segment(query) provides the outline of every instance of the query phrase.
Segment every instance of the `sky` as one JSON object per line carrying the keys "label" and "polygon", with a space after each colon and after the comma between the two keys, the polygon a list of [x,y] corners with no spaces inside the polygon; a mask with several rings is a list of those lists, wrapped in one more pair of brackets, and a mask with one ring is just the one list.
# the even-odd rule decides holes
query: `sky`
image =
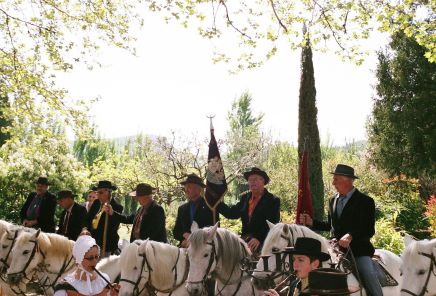
{"label": "sky", "polygon": [[[85,99],[100,97],[92,106],[91,113],[92,119],[98,126],[102,135],[109,138],[125,137],[141,133],[152,135],[168,135],[173,131],[180,135],[206,137],[209,133],[208,115],[215,115],[214,124],[217,139],[223,138],[229,127],[227,117],[233,101],[245,91],[251,92],[253,115],[264,113],[262,129],[271,133],[273,139],[297,145],[298,123],[298,103],[300,76],[300,51],[292,51],[283,46],[276,56],[259,68],[244,71],[238,74],[229,74],[230,65],[212,63],[212,53],[216,46],[228,46],[220,43],[229,41],[209,41],[198,35],[195,28],[184,28],[176,24],[166,24],[159,15],[150,13],[135,45],[137,57],[125,51],[109,47],[102,49],[96,58],[104,65],[91,71],[77,66],[71,73],[59,75],[58,84],[68,89],[71,97]],[[362,66],[357,66],[350,62],[343,62],[335,54],[314,52],[313,60],[317,93],[318,125],[322,142],[337,145],[366,139],[365,124],[371,112],[376,59],[374,54],[368,57]],[[371,40],[370,47],[376,50],[382,46],[379,40]],[[234,44],[228,44],[229,48],[234,48]]]}

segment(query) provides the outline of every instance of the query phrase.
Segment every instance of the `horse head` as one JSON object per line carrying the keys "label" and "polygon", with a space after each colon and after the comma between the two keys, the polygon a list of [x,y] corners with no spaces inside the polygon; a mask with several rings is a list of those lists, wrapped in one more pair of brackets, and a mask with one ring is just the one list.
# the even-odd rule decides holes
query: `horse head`
{"label": "horse head", "polygon": [[122,249],[119,262],[120,262],[121,274],[120,282],[121,288],[119,292],[119,296],[125,296],[140,295],[144,288],[149,278],[149,270],[145,263],[146,257],[145,251],[146,245],[142,248],[139,247],[143,244],[147,244],[149,240],[143,241],[137,240],[132,243],[127,245]]}
{"label": "horse head", "polygon": [[403,278],[402,282],[401,293],[402,296],[408,296],[413,295],[413,296],[436,295],[436,239],[430,240],[416,241],[406,235],[405,240],[405,249],[403,252],[401,257],[403,262],[400,270]]}
{"label": "horse head", "polygon": [[24,279],[31,280],[31,275],[36,267],[44,260],[45,255],[40,249],[40,240],[44,238],[39,229],[35,232],[21,232],[19,236],[16,238],[16,242],[13,247],[10,253],[10,265],[7,271],[7,281],[11,284],[15,285]]}

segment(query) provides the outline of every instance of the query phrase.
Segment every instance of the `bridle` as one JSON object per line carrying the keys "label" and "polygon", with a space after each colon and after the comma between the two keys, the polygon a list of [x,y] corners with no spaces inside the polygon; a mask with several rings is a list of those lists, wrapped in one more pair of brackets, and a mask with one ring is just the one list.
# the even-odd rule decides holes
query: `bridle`
{"label": "bridle", "polygon": [[44,260],[46,258],[45,254],[40,249],[38,245],[37,239],[33,240],[30,240],[28,241],[34,243],[34,247],[33,248],[30,256],[28,260],[22,270],[18,272],[14,273],[8,274],[8,276],[15,275],[23,275],[21,276],[30,281],[32,280],[26,276],[26,270],[37,253],[40,253]]}
{"label": "bridle", "polygon": [[[44,292],[46,294],[47,289],[54,288],[57,282],[62,275],[68,270],[72,267],[74,266],[73,256],[66,256],[60,269],[58,272],[53,272],[48,270],[46,264],[40,263],[38,266],[37,272],[38,272],[42,273],[45,277],[46,278],[42,281],[38,281],[38,285]],[[55,274],[56,276],[54,280],[50,282],[50,277],[46,274]]]}
{"label": "bridle", "polygon": [[420,293],[418,294],[416,294],[407,289],[401,289],[401,291],[409,294],[415,296],[424,296],[427,291],[428,293],[428,291],[427,287],[430,280],[431,274],[435,275],[436,277],[436,271],[434,270],[436,266],[436,259],[434,254],[433,253],[429,254],[422,252],[418,252],[418,254],[429,258],[430,260],[430,264],[425,283]]}
{"label": "bridle", "polygon": [[[11,245],[5,257],[1,259],[0,260],[4,265],[7,268],[9,268],[9,264],[7,263],[11,252],[13,247],[15,244],[16,239],[18,235],[19,230],[16,230],[14,234],[13,238],[11,238],[8,236],[7,235],[7,240],[12,240]],[[3,272],[2,274],[2,280],[3,278]]]}
{"label": "bridle", "polygon": [[208,276],[211,272],[211,269],[214,262],[217,263],[218,261],[218,256],[216,252],[216,246],[214,240],[205,243],[208,245],[211,245],[211,252],[209,256],[209,260],[208,265],[206,269],[205,273],[203,277],[200,281],[187,281],[188,284],[197,284],[201,283],[204,285],[206,280]]}
{"label": "bridle", "polygon": [[[174,284],[171,288],[164,290],[160,290],[153,286],[151,278],[151,272],[153,271],[148,260],[146,253],[138,255],[142,257],[140,273],[136,281],[132,281],[128,279],[120,278],[119,282],[123,281],[133,285],[133,295],[140,295],[146,288],[150,295],[157,295],[157,292],[165,293],[169,293],[170,296],[173,291],[180,287],[185,281],[187,277],[189,270],[189,260],[187,262],[182,280],[179,284],[177,284],[178,276],[177,269],[177,265],[179,261],[180,257],[180,250],[178,250],[177,258],[173,268],[172,269],[174,272]],[[148,279],[144,286],[145,287],[140,288],[141,281],[146,278],[142,274],[146,265],[148,269]],[[146,240],[146,245],[148,242]],[[138,243],[135,244],[139,245]]]}

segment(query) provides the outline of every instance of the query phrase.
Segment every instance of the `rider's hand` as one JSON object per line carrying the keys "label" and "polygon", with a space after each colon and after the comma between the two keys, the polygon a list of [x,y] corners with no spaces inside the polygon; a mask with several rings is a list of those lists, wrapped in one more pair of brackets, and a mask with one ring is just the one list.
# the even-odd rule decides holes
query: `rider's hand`
{"label": "rider's hand", "polygon": [[299,223],[303,225],[311,227],[312,225],[313,227],[313,220],[310,216],[310,215],[303,213],[305,214],[300,214],[299,219]]}
{"label": "rider's hand", "polygon": [[268,291],[264,291],[264,295],[267,296],[280,296],[277,291],[276,291],[273,289],[269,289]]}
{"label": "rider's hand", "polygon": [[103,207],[103,209],[108,215],[112,215],[113,213],[113,209],[111,205],[107,203],[105,203]]}
{"label": "rider's hand", "polygon": [[344,248],[348,248],[352,240],[352,238],[351,234],[348,233],[344,235],[339,241],[339,245]]}
{"label": "rider's hand", "polygon": [[249,242],[248,243],[248,247],[250,248],[251,252],[254,252],[259,248],[260,244],[259,240],[258,240],[255,238],[251,238]]}

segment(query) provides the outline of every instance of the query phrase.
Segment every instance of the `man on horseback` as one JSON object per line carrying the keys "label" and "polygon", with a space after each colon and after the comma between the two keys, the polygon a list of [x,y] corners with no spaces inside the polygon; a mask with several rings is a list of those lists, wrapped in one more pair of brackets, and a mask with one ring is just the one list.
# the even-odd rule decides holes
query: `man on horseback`
{"label": "man on horseback", "polygon": [[301,224],[306,225],[315,230],[325,230],[330,231],[333,238],[337,239],[340,246],[344,248],[351,248],[352,254],[356,260],[357,269],[362,279],[368,295],[377,296],[383,296],[382,289],[373,266],[372,259],[375,250],[370,241],[371,237],[375,234],[375,204],[373,199],[358,191],[353,185],[354,180],[358,178],[354,173],[354,169],[348,165],[338,164],[333,174],[333,184],[336,189],[338,194],[329,200],[328,221],[322,221],[312,220],[310,216],[306,214],[301,214],[299,218]]}
{"label": "man on horseback", "polygon": [[57,232],[59,234],[67,237],[71,240],[76,240],[85,225],[87,213],[86,208],[75,202],[74,199],[75,195],[69,190],[65,190],[58,192],[58,204],[64,209],[60,216],[59,225]]}
{"label": "man on horseback", "polygon": [[189,174],[180,184],[184,186],[184,189],[188,202],[179,206],[176,220],[173,232],[174,238],[180,241],[179,247],[188,248],[188,239],[190,235],[192,222],[196,221],[200,229],[201,228],[209,226],[213,226],[213,213],[206,204],[203,198],[203,191],[206,186],[201,178],[195,174]]}
{"label": "man on horseback", "polygon": [[122,213],[117,212],[112,209],[111,205],[107,205],[109,211],[109,215],[113,216],[118,219],[122,223],[129,224],[133,224],[133,226],[130,238],[130,242],[140,239],[144,240],[148,238],[151,240],[160,242],[167,243],[167,237],[165,225],[165,213],[163,208],[153,200],[152,194],[155,189],[148,184],[142,183],[137,185],[136,190],[129,194],[138,201],[141,207],[138,209],[137,213],[127,216],[122,215]]}
{"label": "man on horseback", "polygon": [[112,198],[112,192],[118,188],[109,181],[104,180],[99,182],[96,188],[98,199],[94,201],[87,216],[87,224],[91,234],[96,240],[98,245],[102,247],[102,257],[106,257],[117,251],[119,236],[117,232],[119,227],[120,221],[116,218],[108,215],[109,208],[104,206],[109,204],[114,211],[119,212],[123,212],[123,206],[122,206]]}
{"label": "man on horseback", "polygon": [[54,218],[56,206],[56,200],[55,196],[48,191],[49,183],[47,177],[39,177],[36,182],[36,191],[29,194],[25,203],[21,209],[20,214],[21,219],[23,226],[37,229],[40,228],[43,232],[54,233],[55,231],[55,223]]}
{"label": "man on horseback", "polygon": [[[288,252],[293,256],[293,268],[297,279],[291,282],[289,286],[288,296],[298,296],[302,291],[308,287],[308,277],[310,272],[320,267],[322,262],[330,259],[330,255],[321,251],[321,243],[317,239],[301,237],[296,240],[294,249]],[[264,295],[269,296],[279,296],[278,292],[273,289],[271,289],[267,291],[266,290]]]}
{"label": "man on horseback", "polygon": [[254,166],[251,170],[244,173],[244,178],[248,181],[249,191],[241,196],[240,200],[236,205],[228,206],[223,201],[217,208],[220,213],[225,217],[231,219],[236,219],[241,218],[242,222],[242,231],[241,235],[248,245],[252,252],[259,252],[269,230],[267,220],[273,223],[278,223],[280,219],[280,199],[271,194],[264,186],[269,183],[270,179],[266,172]]}

